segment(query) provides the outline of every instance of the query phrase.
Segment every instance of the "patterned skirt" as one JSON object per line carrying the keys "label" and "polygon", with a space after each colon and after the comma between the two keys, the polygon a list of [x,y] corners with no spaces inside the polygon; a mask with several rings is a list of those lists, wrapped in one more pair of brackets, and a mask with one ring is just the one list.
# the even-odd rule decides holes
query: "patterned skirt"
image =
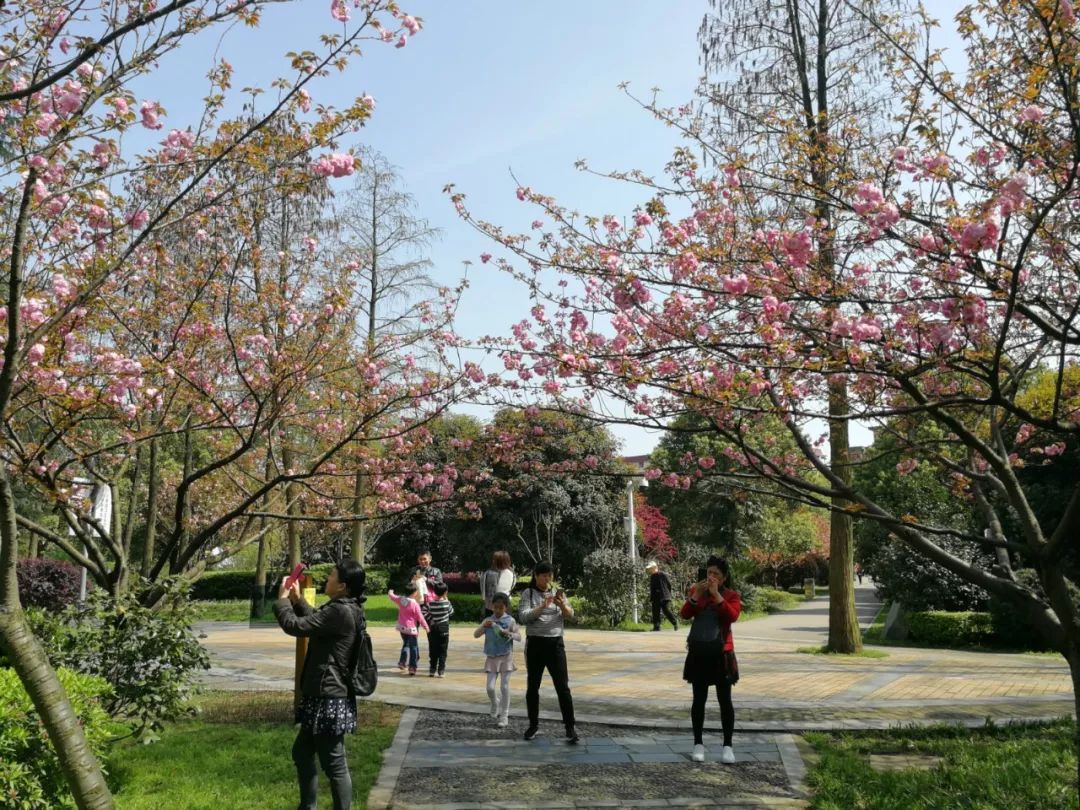
{"label": "patterned skirt", "polygon": [[312,697],[302,697],[296,711],[295,722],[301,726],[301,730],[316,735],[336,736],[355,732],[357,725],[357,709],[355,700],[350,698]]}

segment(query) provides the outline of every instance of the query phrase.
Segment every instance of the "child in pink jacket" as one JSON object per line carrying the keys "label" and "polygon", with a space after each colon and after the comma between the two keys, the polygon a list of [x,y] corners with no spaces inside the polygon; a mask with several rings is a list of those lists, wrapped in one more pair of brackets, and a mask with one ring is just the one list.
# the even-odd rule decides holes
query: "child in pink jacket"
{"label": "child in pink jacket", "polygon": [[416,672],[419,657],[418,636],[420,627],[429,632],[429,627],[422,614],[420,606],[416,598],[417,586],[414,581],[405,586],[406,595],[399,596],[391,589],[388,594],[390,599],[399,606],[398,618],[396,628],[401,636],[403,644],[398,664],[399,671],[404,672],[407,665],[409,675],[414,676]]}

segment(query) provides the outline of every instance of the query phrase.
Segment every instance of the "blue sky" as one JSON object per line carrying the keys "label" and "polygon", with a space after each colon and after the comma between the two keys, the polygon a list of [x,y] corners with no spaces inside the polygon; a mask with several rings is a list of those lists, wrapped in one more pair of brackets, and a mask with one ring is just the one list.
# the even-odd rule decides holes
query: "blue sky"
{"label": "blue sky", "polygon": [[[399,167],[405,185],[418,201],[419,212],[443,232],[430,254],[437,282],[452,284],[464,273],[463,261],[472,260],[471,285],[459,312],[458,331],[467,337],[500,332],[527,313],[528,305],[516,283],[476,261],[492,244],[461,223],[441,189],[449,182],[467,194],[469,207],[480,217],[522,229],[533,214],[516,200],[511,170],[521,182],[589,213],[628,212],[639,201],[626,186],[586,175],[573,167],[583,157],[597,170],[638,168],[659,173],[678,138],[616,88],[625,80],[640,97],[659,86],[665,105],[689,101],[700,74],[696,34],[707,5],[703,0],[582,0],[578,2],[493,2],[489,0],[404,0],[403,9],[424,19],[424,28],[403,50],[373,42],[347,72],[322,81],[312,92],[314,100],[342,105],[365,92],[377,98],[375,116],[349,145],[370,145]],[[310,0],[267,9],[259,30],[233,28],[222,40],[205,38],[164,61],[153,88],[169,110],[168,127],[193,125],[205,84],[191,79],[203,75],[215,50],[236,68],[235,86],[262,84],[287,68],[283,53],[315,46],[318,34],[332,29],[328,1]],[[617,429],[627,454],[648,453],[657,438],[641,430]],[[948,23],[957,0],[946,0],[933,9]]]}

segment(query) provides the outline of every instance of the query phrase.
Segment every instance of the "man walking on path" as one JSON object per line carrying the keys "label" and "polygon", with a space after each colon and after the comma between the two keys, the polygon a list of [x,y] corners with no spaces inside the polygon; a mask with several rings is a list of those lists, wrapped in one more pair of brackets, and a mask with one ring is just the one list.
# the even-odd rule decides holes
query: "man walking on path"
{"label": "man walking on path", "polygon": [[652,609],[652,615],[653,631],[661,631],[661,612],[672,624],[674,629],[678,631],[678,621],[671,609],[672,589],[671,581],[668,575],[660,570],[657,562],[649,561],[646,566],[646,570],[650,575],[650,598]]}

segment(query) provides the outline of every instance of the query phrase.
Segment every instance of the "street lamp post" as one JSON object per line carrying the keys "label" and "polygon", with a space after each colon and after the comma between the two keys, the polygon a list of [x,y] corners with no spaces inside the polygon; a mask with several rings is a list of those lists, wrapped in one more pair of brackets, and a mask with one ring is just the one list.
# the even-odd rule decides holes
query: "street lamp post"
{"label": "street lamp post", "polygon": [[637,489],[647,487],[648,483],[646,479],[642,477],[628,479],[626,487],[627,493],[628,515],[626,523],[628,532],[629,555],[632,563],[633,576],[631,581],[632,589],[632,617],[635,624],[639,623],[639,608],[637,592],[637,562],[636,539],[636,528],[634,508],[634,496]]}

